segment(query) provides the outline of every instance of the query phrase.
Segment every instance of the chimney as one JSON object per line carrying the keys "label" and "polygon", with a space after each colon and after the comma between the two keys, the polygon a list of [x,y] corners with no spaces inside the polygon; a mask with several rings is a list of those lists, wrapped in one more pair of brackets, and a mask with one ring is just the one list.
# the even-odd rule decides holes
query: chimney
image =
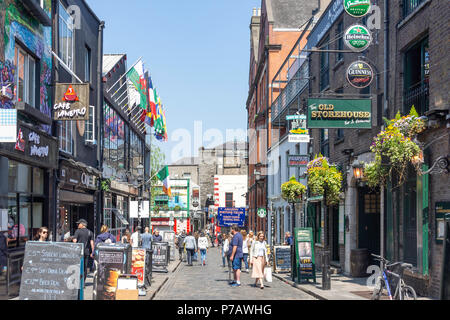
{"label": "chimney", "polygon": [[261,8],[258,8],[257,12],[257,16],[261,16]]}
{"label": "chimney", "polygon": [[256,16],[257,14],[257,9],[255,6],[253,9],[253,16]]}

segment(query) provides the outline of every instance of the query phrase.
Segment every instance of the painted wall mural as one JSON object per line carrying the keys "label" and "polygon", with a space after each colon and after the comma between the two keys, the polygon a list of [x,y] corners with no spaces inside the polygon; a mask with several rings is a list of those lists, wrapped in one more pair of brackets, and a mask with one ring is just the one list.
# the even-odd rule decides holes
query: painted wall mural
{"label": "painted wall mural", "polygon": [[[17,40],[38,58],[40,66],[39,82],[40,88],[39,107],[41,112],[51,117],[51,73],[52,67],[51,44],[52,39],[51,34],[51,27],[44,27],[32,16],[24,9],[20,1],[16,0],[0,0],[0,7],[6,6],[4,26],[4,61],[0,61],[2,88],[5,83],[10,83],[14,95],[16,76],[16,67],[14,61],[16,44]],[[16,98],[9,99],[2,95],[0,102],[0,108],[14,108]],[[51,17],[51,0],[44,0],[44,11]],[[41,126],[44,130],[50,133],[50,126]]]}

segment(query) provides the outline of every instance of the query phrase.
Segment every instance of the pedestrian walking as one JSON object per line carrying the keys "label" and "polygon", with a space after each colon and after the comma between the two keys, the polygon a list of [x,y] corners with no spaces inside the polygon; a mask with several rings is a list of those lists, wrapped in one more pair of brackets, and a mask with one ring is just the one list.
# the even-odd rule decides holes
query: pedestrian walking
{"label": "pedestrian walking", "polygon": [[242,264],[243,254],[242,250],[243,240],[242,235],[239,231],[239,227],[235,224],[232,228],[233,237],[231,241],[231,245],[229,251],[230,260],[232,263],[233,272],[234,280],[231,284],[231,286],[236,287],[241,286],[240,279]]}
{"label": "pedestrian walking", "polygon": [[43,242],[48,241],[49,229],[46,227],[41,227],[38,231],[34,238],[34,242],[35,241]]}
{"label": "pedestrian walking", "polygon": [[285,232],[285,238],[284,245],[292,245],[293,243],[293,238],[290,233],[289,231],[287,232]]}
{"label": "pedestrian walking", "polygon": [[256,279],[254,286],[256,287],[259,280],[260,284],[260,288],[264,290],[264,285],[263,281],[264,275],[264,268],[268,263],[268,256],[264,232],[259,231],[257,235],[256,240],[254,241],[250,250],[250,263],[253,265],[251,277]]}
{"label": "pedestrian walking", "polygon": [[201,256],[201,260],[202,266],[205,266],[206,264],[206,256],[208,249],[208,240],[204,233],[202,232],[198,240],[198,246]]}
{"label": "pedestrian walking", "polygon": [[[199,235],[197,231],[195,233],[194,231],[194,236],[196,243],[198,249],[198,243]],[[193,257],[193,261],[198,261],[198,251],[197,249],[194,253]]]}
{"label": "pedestrian walking", "polygon": [[245,267],[245,272],[249,273],[249,262],[248,264],[249,250],[248,245],[247,232],[244,230],[241,231],[241,232],[243,239],[243,244],[242,248],[243,254],[243,259]]}
{"label": "pedestrian walking", "polygon": [[131,236],[131,245],[134,249],[135,248],[139,247],[141,241],[140,237],[140,233],[141,227],[139,226],[137,226],[135,230]]}
{"label": "pedestrian walking", "polygon": [[180,261],[183,261],[184,246],[184,240],[186,236],[186,234],[184,230],[178,235],[176,245],[178,249],[179,253],[179,257]]}
{"label": "pedestrian walking", "polygon": [[149,231],[149,227],[145,227],[145,232],[141,235],[142,247],[146,249],[151,249],[152,245],[151,246],[152,240],[152,236]]}
{"label": "pedestrian walking", "polygon": [[130,243],[131,245],[131,234],[128,228],[125,231],[124,235],[122,237],[121,242],[124,244]]}
{"label": "pedestrian walking", "polygon": [[197,246],[196,241],[191,231],[188,235],[184,240],[185,247],[187,252],[187,262],[189,266],[192,266],[192,258],[195,251],[197,251]]}
{"label": "pedestrian walking", "polygon": [[76,243],[82,243],[84,246],[84,280],[86,279],[87,273],[87,268],[89,257],[93,258],[94,252],[94,240],[93,233],[86,228],[88,224],[86,220],[81,219],[76,222],[78,224],[78,228],[75,232],[73,242]]}
{"label": "pedestrian walking", "polygon": [[154,234],[152,238],[152,241],[155,242],[162,242],[162,240],[163,240],[161,235],[160,234],[159,229],[155,229]]}
{"label": "pedestrian walking", "polygon": [[115,237],[110,233],[108,228],[106,225],[102,225],[101,229],[100,230],[101,233],[96,237],[94,245],[94,249],[100,243],[108,243],[106,244],[114,243],[116,242]]}
{"label": "pedestrian walking", "polygon": [[223,233],[222,236],[222,244],[221,248],[222,262],[222,266],[225,267],[225,261],[228,260],[228,253],[230,240],[229,239],[229,234]]}

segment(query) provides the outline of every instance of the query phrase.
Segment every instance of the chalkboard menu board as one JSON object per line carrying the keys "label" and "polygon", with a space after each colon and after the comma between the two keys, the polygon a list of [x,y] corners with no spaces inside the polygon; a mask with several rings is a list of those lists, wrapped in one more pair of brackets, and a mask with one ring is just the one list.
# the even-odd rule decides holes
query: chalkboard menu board
{"label": "chalkboard menu board", "polygon": [[81,273],[84,244],[76,243],[52,242],[41,242],[29,241],[26,243],[19,298],[21,300],[78,300],[79,296],[79,290],[81,283]]}
{"label": "chalkboard menu board", "polygon": [[299,281],[303,279],[313,279],[315,282],[315,267],[314,248],[312,232],[312,228],[295,228],[295,249],[297,264],[296,268],[297,270]]}
{"label": "chalkboard menu board", "polygon": [[167,268],[168,262],[168,254],[169,244],[166,242],[153,242],[152,245],[153,252],[152,257],[152,271],[157,272],[168,272]]}
{"label": "chalkboard menu board", "polygon": [[291,250],[290,246],[274,246],[275,266],[275,270],[276,272],[283,271],[290,271],[291,269]]}
{"label": "chalkboard menu board", "polygon": [[120,275],[125,274],[131,274],[131,262],[132,255],[131,246],[128,244],[100,244],[95,248],[96,270],[94,277],[94,300],[115,300],[115,296],[117,285],[117,281]]}

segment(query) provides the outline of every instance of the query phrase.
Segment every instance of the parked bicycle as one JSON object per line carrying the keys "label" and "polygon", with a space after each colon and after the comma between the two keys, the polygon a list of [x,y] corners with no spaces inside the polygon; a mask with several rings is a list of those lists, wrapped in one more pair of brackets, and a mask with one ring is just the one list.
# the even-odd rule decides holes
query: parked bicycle
{"label": "parked bicycle", "polygon": [[[415,290],[410,286],[406,285],[403,279],[403,271],[406,269],[411,269],[412,265],[408,263],[399,262],[391,263],[383,257],[373,254],[372,255],[376,260],[381,261],[382,268],[382,272],[376,281],[375,287],[372,296],[372,300],[379,300],[383,293],[383,289],[386,288],[388,295],[390,300],[416,300],[417,296]],[[392,294],[392,290],[394,290],[394,294]]]}

